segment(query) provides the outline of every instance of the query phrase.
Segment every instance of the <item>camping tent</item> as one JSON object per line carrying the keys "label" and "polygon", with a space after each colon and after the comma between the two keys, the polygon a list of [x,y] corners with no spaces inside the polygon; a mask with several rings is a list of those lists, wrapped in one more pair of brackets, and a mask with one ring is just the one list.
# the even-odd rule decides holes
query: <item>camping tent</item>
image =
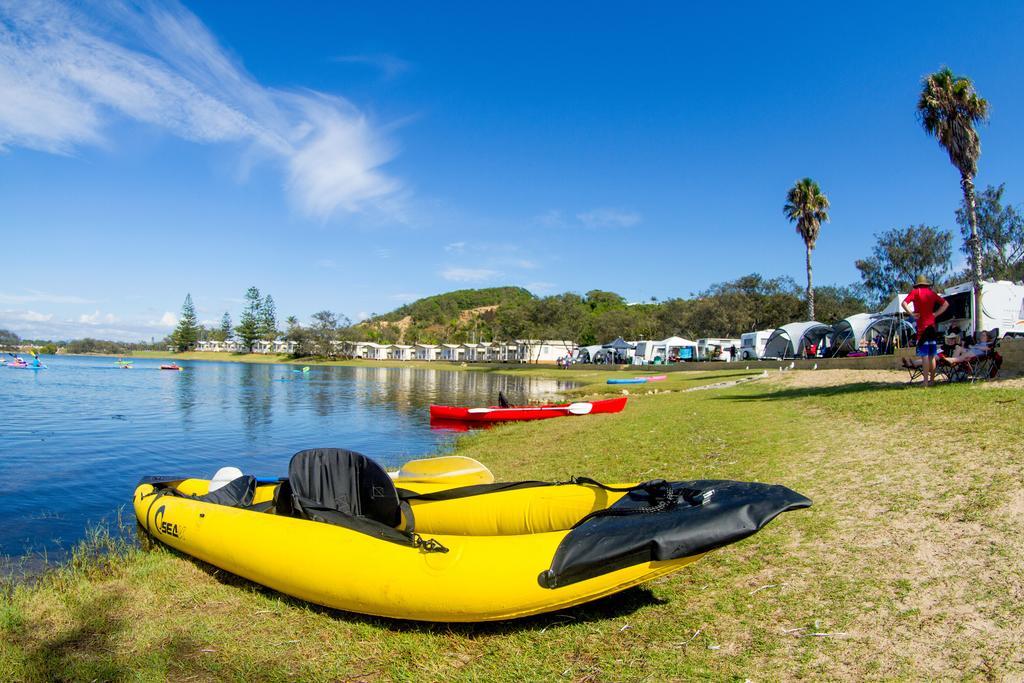
{"label": "camping tent", "polygon": [[601,349],[601,345],[579,346],[572,354],[574,362],[583,363],[593,363],[596,355]]}
{"label": "camping tent", "polygon": [[881,354],[893,354],[897,348],[906,348],[914,345],[916,338],[916,327],[913,319],[908,316],[896,315],[876,315],[869,326],[865,329],[863,338],[876,342],[876,353]]}
{"label": "camping tent", "polygon": [[635,350],[635,346],[626,342],[621,336],[608,343],[602,345],[602,352],[601,356],[613,363],[624,363],[628,362],[630,356],[629,351]]}
{"label": "camping tent", "polygon": [[833,327],[832,339],[828,355],[832,357],[839,357],[863,350],[861,344],[863,340],[876,343],[871,353],[886,354],[894,353],[896,348],[905,348],[912,345],[916,335],[915,327],[911,318],[897,314],[877,313],[879,314],[856,314],[837,323]]}
{"label": "camping tent", "polygon": [[788,324],[776,329],[769,338],[765,347],[763,358],[773,358],[778,359],[802,357],[806,345],[814,344],[820,347],[823,341],[830,337],[832,331],[831,327],[816,321],[807,321]]}
{"label": "camping tent", "polygon": [[906,298],[907,294],[906,292],[898,294],[887,304],[883,310],[879,311],[876,315],[898,315],[903,314],[901,306],[902,301]]}
{"label": "camping tent", "polygon": [[829,350],[829,356],[845,356],[850,353],[858,351],[860,343],[864,337],[864,333],[874,320],[875,315],[867,313],[860,313],[848,317],[835,324],[832,328],[832,343]]}

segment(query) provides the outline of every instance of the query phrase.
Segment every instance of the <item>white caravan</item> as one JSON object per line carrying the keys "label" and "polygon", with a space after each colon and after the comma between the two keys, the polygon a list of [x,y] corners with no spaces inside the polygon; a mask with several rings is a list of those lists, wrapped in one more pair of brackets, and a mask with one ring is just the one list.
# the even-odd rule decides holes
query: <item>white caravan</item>
{"label": "white caravan", "polygon": [[[1024,286],[1007,281],[983,281],[982,286],[982,328],[986,330],[998,328],[1000,336],[1011,335],[1024,335]],[[949,309],[938,319],[939,327],[943,331],[954,325],[958,325],[965,333],[974,334],[973,323],[973,286],[968,282],[947,288],[941,295],[949,302]]]}
{"label": "white caravan", "polygon": [[775,330],[769,329],[745,333],[741,334],[739,356],[739,360],[759,360],[763,355],[767,341]]}
{"label": "white caravan", "polygon": [[730,356],[729,351],[731,347],[736,347],[736,358],[739,359],[740,340],[728,338],[704,338],[697,340],[697,351],[699,359],[704,360],[721,360],[726,361],[730,360]]}

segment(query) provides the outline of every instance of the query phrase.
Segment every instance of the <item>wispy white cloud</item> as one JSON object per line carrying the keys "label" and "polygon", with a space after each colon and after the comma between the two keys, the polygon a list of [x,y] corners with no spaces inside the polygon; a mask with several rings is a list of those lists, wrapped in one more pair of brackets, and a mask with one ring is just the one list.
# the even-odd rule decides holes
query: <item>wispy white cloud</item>
{"label": "wispy white cloud", "polygon": [[397,293],[390,295],[391,299],[399,302],[406,303],[417,300],[423,296],[416,293],[411,293],[403,292],[401,293]]}
{"label": "wispy white cloud", "polygon": [[410,69],[410,63],[393,55],[381,53],[373,54],[360,54],[342,55],[334,57],[332,61],[340,63],[363,65],[379,70],[385,78],[389,80],[394,78]]}
{"label": "wispy white cloud", "polygon": [[531,292],[540,295],[549,294],[555,291],[556,285],[549,282],[532,282],[525,285],[525,288]]}
{"label": "wispy white cloud", "polygon": [[324,269],[334,269],[338,267],[336,261],[332,259],[320,259],[315,262],[316,267]]}
{"label": "wispy white cloud", "polygon": [[500,271],[484,268],[449,267],[441,271],[440,275],[443,279],[455,282],[477,282],[489,280],[501,275]]}
{"label": "wispy white cloud", "polygon": [[0,327],[8,328],[24,338],[67,340],[75,338],[88,337],[129,341],[136,341],[153,337],[161,338],[170,332],[176,322],[175,314],[167,312],[160,320],[148,320],[143,319],[123,320],[112,314],[97,311],[67,318],[59,318],[51,313],[43,313],[32,310],[19,309],[17,310],[0,310]]}
{"label": "wispy white cloud", "polygon": [[466,246],[466,242],[462,241],[456,241],[448,244],[444,246],[444,250],[451,253],[460,254],[464,252]]}
{"label": "wispy white cloud", "polygon": [[77,322],[81,324],[92,325],[107,324],[111,324],[117,321],[117,317],[110,313],[102,314],[98,309],[90,314],[83,314],[78,317]]}
{"label": "wispy white cloud", "polygon": [[575,216],[583,225],[589,228],[626,228],[634,226],[641,222],[642,216],[635,212],[611,208],[597,208],[589,211],[579,213]]}
{"label": "wispy white cloud", "polygon": [[390,258],[393,254],[393,250],[386,248],[378,248],[373,251],[377,257],[381,259],[386,259]]}
{"label": "wispy white cloud", "polygon": [[501,259],[499,262],[510,267],[532,270],[540,267],[539,263],[533,260],[526,258],[511,258],[507,259]]}
{"label": "wispy white cloud", "polygon": [[[97,303],[92,300],[73,295],[64,295],[47,293],[31,289],[23,289],[21,293],[6,293],[0,292],[0,303],[12,304],[35,303],[62,304],[83,304],[87,305]],[[0,100],[0,107],[3,106],[2,100]]]}
{"label": "wispy white cloud", "polygon": [[219,45],[216,39],[195,15],[176,2],[167,3],[118,1],[77,4],[31,0],[0,0],[0,149],[14,146],[67,155],[84,145],[109,145],[108,132],[121,117],[153,125],[184,139],[201,143],[240,143],[250,148],[248,156],[275,159],[284,169],[288,194],[300,212],[323,220],[338,210],[353,212],[375,209],[390,212],[400,183],[380,170],[396,152],[363,113],[343,98],[309,91],[285,91],[261,85]]}
{"label": "wispy white cloud", "polygon": [[556,209],[551,209],[535,217],[534,222],[546,227],[561,227],[565,226],[566,222],[561,211]]}
{"label": "wispy white cloud", "polygon": [[50,320],[54,317],[53,314],[47,314],[41,313],[31,310],[5,310],[0,312],[0,320],[16,322],[27,322],[32,323],[45,322]]}

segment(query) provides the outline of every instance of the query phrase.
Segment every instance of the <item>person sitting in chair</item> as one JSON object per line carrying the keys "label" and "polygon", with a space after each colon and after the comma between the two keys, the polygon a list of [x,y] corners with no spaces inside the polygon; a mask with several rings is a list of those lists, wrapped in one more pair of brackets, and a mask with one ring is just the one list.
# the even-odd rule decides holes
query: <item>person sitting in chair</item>
{"label": "person sitting in chair", "polygon": [[987,355],[991,350],[992,346],[990,332],[982,330],[978,335],[976,343],[967,347],[959,346],[951,357],[949,357],[945,360],[952,365],[956,365],[964,362],[968,362]]}

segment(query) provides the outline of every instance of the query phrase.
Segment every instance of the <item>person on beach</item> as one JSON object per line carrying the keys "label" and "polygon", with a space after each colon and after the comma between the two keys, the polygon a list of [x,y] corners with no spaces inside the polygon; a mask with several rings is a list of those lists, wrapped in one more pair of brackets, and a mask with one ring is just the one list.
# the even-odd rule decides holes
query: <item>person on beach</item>
{"label": "person on beach", "polygon": [[929,386],[935,382],[937,359],[940,337],[936,327],[936,318],[946,311],[949,305],[947,301],[932,289],[932,283],[924,275],[918,277],[914,286],[901,304],[903,310],[916,319],[917,335],[916,353],[922,360],[923,386]]}

